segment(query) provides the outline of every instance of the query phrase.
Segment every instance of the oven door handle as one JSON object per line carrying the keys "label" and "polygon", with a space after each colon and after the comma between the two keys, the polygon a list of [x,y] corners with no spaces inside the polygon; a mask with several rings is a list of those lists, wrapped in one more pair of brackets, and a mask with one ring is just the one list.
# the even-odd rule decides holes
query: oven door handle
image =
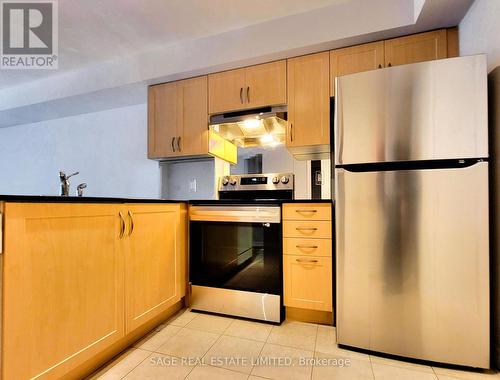
{"label": "oven door handle", "polygon": [[281,208],[278,206],[190,206],[189,211],[189,215],[190,221],[224,222],[239,223],[281,223]]}

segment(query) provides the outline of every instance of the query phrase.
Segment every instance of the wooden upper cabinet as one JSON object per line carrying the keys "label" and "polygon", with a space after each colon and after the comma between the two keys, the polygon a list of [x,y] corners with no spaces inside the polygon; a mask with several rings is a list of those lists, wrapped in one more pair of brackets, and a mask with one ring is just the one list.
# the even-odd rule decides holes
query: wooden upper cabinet
{"label": "wooden upper cabinet", "polygon": [[159,158],[176,156],[175,145],[178,134],[178,103],[177,84],[175,82],[152,86],[149,88],[148,101],[148,158]]}
{"label": "wooden upper cabinet", "polygon": [[209,88],[209,113],[211,114],[253,108],[270,105],[286,104],[286,60],[274,62],[233,70],[212,74],[208,76]]}
{"label": "wooden upper cabinet", "polygon": [[119,236],[120,226],[117,205],[104,204],[24,203],[7,203],[5,207],[5,235],[3,264],[2,379],[60,379],[72,369],[89,360],[124,336],[123,257]]}
{"label": "wooden upper cabinet", "polygon": [[208,109],[207,100],[208,94],[207,77],[203,76],[180,81],[151,86],[149,90],[148,111],[148,158],[166,158],[206,154],[208,150]]}
{"label": "wooden upper cabinet", "polygon": [[284,60],[253,66],[246,68],[246,85],[245,94],[246,108],[253,108],[270,105],[286,104],[286,61]]}
{"label": "wooden upper cabinet", "polygon": [[208,97],[207,76],[178,81],[178,96],[179,142],[178,147],[181,151],[176,153],[181,156],[188,156],[208,154]]}
{"label": "wooden upper cabinet", "polygon": [[384,42],[382,41],[355,46],[334,50],[330,52],[330,95],[334,97],[335,91],[334,81],[335,77],[345,75],[366,71],[373,70],[384,67]]}
{"label": "wooden upper cabinet", "polygon": [[446,29],[417,34],[389,40],[385,40],[385,67],[421,62],[433,60],[447,58],[447,33]]}
{"label": "wooden upper cabinet", "polygon": [[209,113],[211,114],[228,111],[238,110],[244,108],[245,75],[245,69],[238,69],[208,75],[209,91]]}
{"label": "wooden upper cabinet", "polygon": [[122,211],[127,217],[126,240],[125,290],[126,314],[126,333],[130,332],[161,313],[180,300],[179,276],[181,275],[180,258],[181,237],[180,224],[180,205],[130,204]]}
{"label": "wooden upper cabinet", "polygon": [[447,58],[459,57],[459,38],[458,27],[453,27],[451,28],[446,29],[447,49]]}
{"label": "wooden upper cabinet", "polygon": [[208,115],[283,104],[288,104],[287,148],[299,159],[323,158],[330,150],[330,97],[335,95],[334,81],[335,77],[386,67],[458,56],[458,28],[449,28],[350,47],[211,74],[206,76],[153,86],[149,89],[148,112],[148,157],[155,159],[177,158],[213,154],[210,145],[208,129]]}
{"label": "wooden upper cabinet", "polygon": [[290,59],[287,62],[288,109],[287,147],[321,146],[329,148],[330,140],[330,117],[329,58],[329,51]]}

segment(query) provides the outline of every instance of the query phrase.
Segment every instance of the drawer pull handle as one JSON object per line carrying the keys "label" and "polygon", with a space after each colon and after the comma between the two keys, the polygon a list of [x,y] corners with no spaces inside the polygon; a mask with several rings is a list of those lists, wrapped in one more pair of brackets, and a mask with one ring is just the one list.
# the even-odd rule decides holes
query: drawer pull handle
{"label": "drawer pull handle", "polygon": [[315,227],[296,227],[296,230],[301,231],[301,230],[308,231],[315,231],[319,229]]}
{"label": "drawer pull handle", "polygon": [[296,259],[297,262],[304,263],[316,263],[319,261],[315,259]]}
{"label": "drawer pull handle", "polygon": [[305,248],[316,249],[319,247],[316,245],[296,245],[296,248]]}
{"label": "drawer pull handle", "polygon": [[299,213],[315,213],[318,211],[314,209],[297,209],[296,212]]}

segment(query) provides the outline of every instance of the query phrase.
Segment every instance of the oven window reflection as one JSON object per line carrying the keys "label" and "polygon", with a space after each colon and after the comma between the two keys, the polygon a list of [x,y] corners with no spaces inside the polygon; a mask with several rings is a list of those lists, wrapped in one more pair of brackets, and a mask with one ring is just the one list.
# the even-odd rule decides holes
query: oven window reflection
{"label": "oven window reflection", "polygon": [[279,271],[280,247],[281,240],[279,224],[261,223],[232,223],[210,222],[191,222],[191,276],[190,281],[195,285],[223,287],[222,288],[279,294],[280,287],[279,278],[275,273]]}

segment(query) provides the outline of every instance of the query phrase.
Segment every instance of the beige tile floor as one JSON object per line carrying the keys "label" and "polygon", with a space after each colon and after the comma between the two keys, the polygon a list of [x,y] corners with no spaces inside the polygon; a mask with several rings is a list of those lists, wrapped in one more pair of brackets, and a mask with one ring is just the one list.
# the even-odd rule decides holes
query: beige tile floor
{"label": "beige tile floor", "polygon": [[374,356],[339,348],[335,342],[335,327],[290,321],[286,321],[280,326],[196,313],[188,310],[183,310],[161,326],[92,375],[88,379],[141,379],[182,379],[195,380],[200,379],[256,380],[260,379],[313,380],[325,379],[366,380],[424,380],[483,379],[500,380],[500,374],[493,371],[478,372],[436,367]]}

